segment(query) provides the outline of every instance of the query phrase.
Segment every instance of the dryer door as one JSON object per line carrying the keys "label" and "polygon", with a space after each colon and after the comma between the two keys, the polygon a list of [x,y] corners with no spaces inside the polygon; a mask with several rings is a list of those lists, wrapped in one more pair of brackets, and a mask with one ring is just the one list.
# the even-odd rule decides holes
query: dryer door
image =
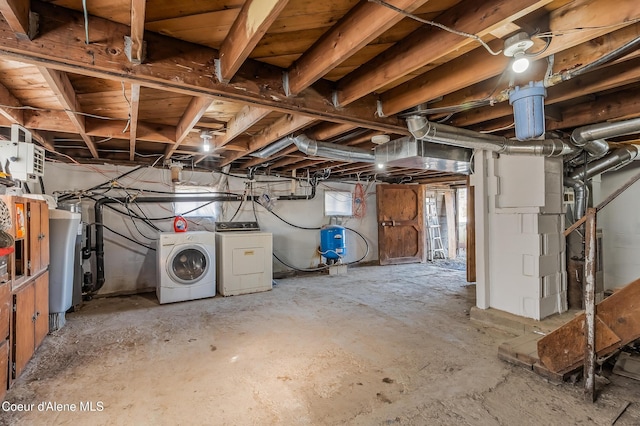
{"label": "dryer door", "polygon": [[167,264],[167,273],[175,282],[186,285],[194,284],[198,282],[204,277],[211,266],[210,258],[208,253],[202,246],[196,245],[177,245],[169,257]]}

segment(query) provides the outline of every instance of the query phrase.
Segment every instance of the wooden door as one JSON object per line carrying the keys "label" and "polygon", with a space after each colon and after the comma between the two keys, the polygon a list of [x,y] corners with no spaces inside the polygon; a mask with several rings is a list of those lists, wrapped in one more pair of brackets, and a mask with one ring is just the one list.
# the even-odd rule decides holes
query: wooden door
{"label": "wooden door", "polygon": [[424,262],[424,245],[424,221],[425,187],[421,185],[378,184],[376,188],[377,202],[379,261],[381,265]]}
{"label": "wooden door", "polygon": [[47,271],[35,279],[35,335],[34,348],[37,348],[49,332],[49,272]]}
{"label": "wooden door", "polygon": [[14,378],[18,377],[30,359],[34,351],[34,345],[35,337],[34,333],[35,311],[34,307],[35,289],[33,283],[29,283],[15,294],[15,302],[16,308],[14,320],[14,339],[13,343],[14,347],[13,355],[15,366],[15,373]]}

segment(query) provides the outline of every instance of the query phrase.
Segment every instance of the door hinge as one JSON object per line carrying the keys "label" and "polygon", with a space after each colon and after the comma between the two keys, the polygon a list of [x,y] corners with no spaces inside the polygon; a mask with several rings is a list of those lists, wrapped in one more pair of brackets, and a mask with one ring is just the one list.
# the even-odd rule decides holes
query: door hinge
{"label": "door hinge", "polygon": [[31,218],[31,211],[28,210],[27,213],[27,218]]}
{"label": "door hinge", "polygon": [[17,305],[14,303],[12,307],[12,311],[15,312],[17,312]]}
{"label": "door hinge", "polygon": [[27,261],[27,267],[31,272],[31,261],[29,261],[31,260]]}
{"label": "door hinge", "polygon": [[16,369],[16,363],[14,362],[13,361],[11,365],[13,376],[15,379]]}

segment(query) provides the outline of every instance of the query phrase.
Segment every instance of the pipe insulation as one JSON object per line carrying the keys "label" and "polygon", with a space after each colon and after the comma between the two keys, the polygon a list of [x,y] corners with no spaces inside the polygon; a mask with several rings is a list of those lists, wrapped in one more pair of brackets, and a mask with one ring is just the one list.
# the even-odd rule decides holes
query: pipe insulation
{"label": "pipe insulation", "polygon": [[551,157],[559,157],[577,152],[577,148],[557,139],[536,140],[523,142],[509,139],[502,137],[473,131],[428,121],[423,116],[412,116],[407,119],[408,129],[415,138],[442,144],[467,148],[487,150],[508,155],[527,155]]}
{"label": "pipe insulation", "polygon": [[314,140],[303,134],[293,137],[293,142],[301,152],[311,156],[340,160],[350,162],[360,162],[375,163],[375,156],[373,151],[360,148],[325,142],[321,142]]}

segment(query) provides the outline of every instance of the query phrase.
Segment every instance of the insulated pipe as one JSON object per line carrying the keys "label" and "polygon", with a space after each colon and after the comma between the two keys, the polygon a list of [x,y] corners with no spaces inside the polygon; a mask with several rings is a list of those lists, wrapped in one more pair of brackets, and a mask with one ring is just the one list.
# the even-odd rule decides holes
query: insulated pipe
{"label": "insulated pipe", "polygon": [[[101,199],[95,202],[94,208],[95,222],[95,235],[96,243],[95,247],[96,257],[96,284],[88,288],[83,288],[83,290],[89,293],[96,292],[101,289],[105,282],[104,261],[104,240],[103,207],[107,204],[125,204],[134,201],[129,197],[112,197]],[[135,199],[135,203],[154,203],[177,202],[209,202],[232,201],[242,201],[243,197],[239,195],[203,195],[199,196],[177,195],[153,197],[139,197]],[[275,198],[278,200],[309,200],[314,198],[316,194],[316,185],[314,181],[312,184],[312,190],[310,195],[298,195],[282,196]],[[255,202],[258,197],[257,196],[247,197]]]}
{"label": "insulated pipe", "polygon": [[569,187],[573,188],[574,192],[574,221],[578,220],[584,216],[586,209],[586,204],[588,197],[588,193],[589,191],[587,185],[581,181],[568,177],[564,177],[563,184],[565,187]]}
{"label": "insulated pipe", "polygon": [[416,139],[422,139],[437,143],[467,148],[487,150],[509,155],[528,155],[552,157],[558,157],[577,152],[576,148],[569,145],[558,139],[540,140],[521,142],[508,139],[503,137],[491,135],[437,123],[428,122],[423,116],[412,116],[407,119],[408,129]]}
{"label": "insulated pipe", "polygon": [[375,163],[375,156],[372,151],[354,147],[325,142],[321,142],[314,140],[303,134],[293,137],[293,142],[300,151],[308,155],[351,162],[360,162]]}

